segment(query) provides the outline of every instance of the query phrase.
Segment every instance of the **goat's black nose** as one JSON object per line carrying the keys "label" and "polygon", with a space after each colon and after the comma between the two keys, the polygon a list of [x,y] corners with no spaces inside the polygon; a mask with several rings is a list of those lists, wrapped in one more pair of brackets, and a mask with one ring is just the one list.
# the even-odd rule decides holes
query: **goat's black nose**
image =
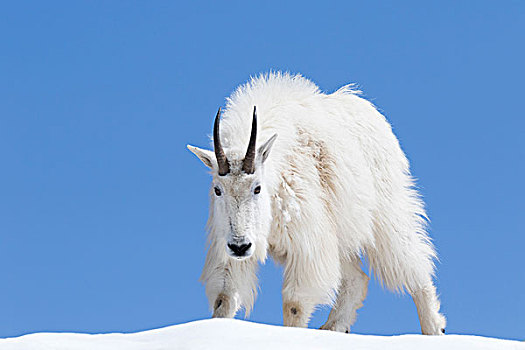
{"label": "goat's black nose", "polygon": [[236,256],[243,256],[246,252],[252,245],[251,243],[243,244],[240,245],[229,243],[228,242],[228,246]]}

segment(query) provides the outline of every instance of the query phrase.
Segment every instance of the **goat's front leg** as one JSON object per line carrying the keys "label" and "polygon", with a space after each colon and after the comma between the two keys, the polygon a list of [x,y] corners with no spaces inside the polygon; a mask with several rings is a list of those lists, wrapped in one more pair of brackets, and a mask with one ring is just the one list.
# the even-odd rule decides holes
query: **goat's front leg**
{"label": "goat's front leg", "polygon": [[312,298],[311,291],[311,287],[303,282],[306,278],[298,278],[296,268],[292,269],[285,269],[285,274],[282,292],[283,304],[283,322],[284,326],[297,327],[307,327],[312,313],[316,305],[315,298]]}
{"label": "goat's front leg", "polygon": [[213,313],[212,318],[233,318],[239,308],[237,299],[234,294],[221,292],[218,295],[215,300],[213,308]]}
{"label": "goat's front leg", "polygon": [[[336,240],[326,240],[318,239],[315,234],[310,236],[310,241],[303,239],[294,239],[294,245],[288,251],[284,260],[284,277],[282,293],[283,303],[283,322],[285,326],[302,327],[307,327],[312,313],[316,305],[330,303],[340,282],[340,265]],[[336,254],[325,254],[326,251],[336,252]],[[298,236],[304,238],[307,234]]]}
{"label": "goat's front leg", "polygon": [[249,259],[242,261],[232,260],[228,260],[217,266],[213,266],[207,262],[205,265],[201,279],[206,285],[206,293],[209,303],[213,310],[213,318],[233,318],[240,308],[244,307],[248,315],[254,303],[257,285],[257,279],[256,274],[257,264],[255,260]]}
{"label": "goat's front leg", "polygon": [[306,303],[300,300],[293,300],[293,298],[287,298],[287,300],[283,300],[283,322],[284,326],[295,327],[301,327],[305,328],[308,327],[308,323],[314,308],[316,304]]}

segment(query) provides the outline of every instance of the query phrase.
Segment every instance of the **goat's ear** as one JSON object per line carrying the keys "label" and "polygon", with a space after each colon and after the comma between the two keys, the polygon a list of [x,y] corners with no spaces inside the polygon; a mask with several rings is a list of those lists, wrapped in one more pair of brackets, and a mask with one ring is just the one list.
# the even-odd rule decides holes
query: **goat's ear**
{"label": "goat's ear", "polygon": [[276,139],[278,135],[274,134],[271,138],[262,145],[258,150],[258,155],[261,162],[262,164],[266,160],[269,154],[274,142]]}
{"label": "goat's ear", "polygon": [[213,166],[213,160],[215,156],[214,152],[209,150],[202,149],[194,146],[188,145],[187,144],[187,148],[199,158],[207,167],[212,168]]}

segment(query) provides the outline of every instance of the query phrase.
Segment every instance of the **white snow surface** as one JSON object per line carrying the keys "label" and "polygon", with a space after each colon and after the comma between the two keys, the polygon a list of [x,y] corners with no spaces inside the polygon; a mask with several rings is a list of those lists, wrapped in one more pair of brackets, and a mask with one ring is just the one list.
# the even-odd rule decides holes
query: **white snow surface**
{"label": "white snow surface", "polygon": [[516,341],[466,335],[427,336],[419,335],[381,336],[339,333],[319,330],[282,327],[231,319],[208,319],[136,333],[123,334],[119,333],[103,334],[55,333],[36,333],[14,338],[0,339],[0,350],[148,350],[201,349],[233,349],[237,348],[278,350],[283,349],[328,349],[381,350],[392,349],[396,350],[435,349],[457,350],[476,349],[494,349],[503,350],[518,349],[525,350],[525,343]]}

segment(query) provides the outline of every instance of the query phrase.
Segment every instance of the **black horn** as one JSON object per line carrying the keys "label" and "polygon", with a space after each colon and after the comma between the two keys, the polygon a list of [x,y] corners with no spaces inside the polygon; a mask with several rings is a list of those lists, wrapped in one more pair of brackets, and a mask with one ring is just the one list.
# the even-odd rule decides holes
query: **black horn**
{"label": "black horn", "polygon": [[218,165],[218,173],[221,177],[229,173],[229,163],[227,158],[221,145],[219,133],[219,127],[221,111],[220,107],[215,118],[213,135],[214,141],[214,147],[216,158]]}
{"label": "black horn", "polygon": [[252,124],[250,139],[245,157],[243,163],[243,171],[248,174],[253,174],[255,171],[255,160],[256,148],[257,126],[257,119],[256,108],[254,105]]}

